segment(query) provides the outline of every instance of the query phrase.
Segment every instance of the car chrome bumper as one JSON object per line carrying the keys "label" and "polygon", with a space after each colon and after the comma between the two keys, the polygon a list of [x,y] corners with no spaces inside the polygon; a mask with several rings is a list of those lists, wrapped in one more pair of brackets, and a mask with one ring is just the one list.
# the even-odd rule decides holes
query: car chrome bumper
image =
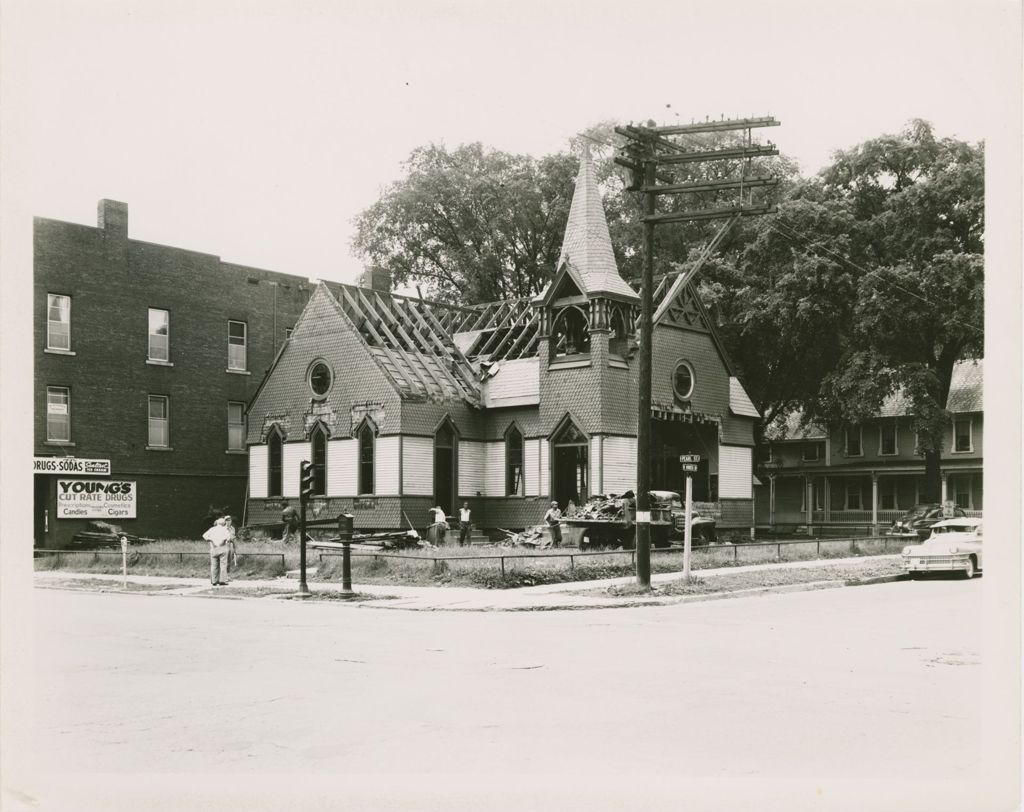
{"label": "car chrome bumper", "polygon": [[903,567],[905,571],[941,571],[964,570],[968,567],[969,555],[953,555],[949,556],[903,556]]}

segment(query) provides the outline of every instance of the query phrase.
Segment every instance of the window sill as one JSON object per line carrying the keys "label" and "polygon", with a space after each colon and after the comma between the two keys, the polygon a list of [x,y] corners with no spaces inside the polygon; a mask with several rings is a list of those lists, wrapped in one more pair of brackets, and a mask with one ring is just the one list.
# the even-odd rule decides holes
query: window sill
{"label": "window sill", "polygon": [[44,441],[44,445],[48,446],[65,447],[75,447],[76,443],[70,441],[50,440]]}
{"label": "window sill", "polygon": [[225,369],[226,373],[239,375],[250,376],[251,372],[245,370]]}
{"label": "window sill", "polygon": [[52,348],[44,348],[44,353],[49,354],[59,355],[66,356],[75,356],[78,354],[74,351]]}
{"label": "window sill", "polygon": [[151,451],[165,452],[174,451],[173,447],[165,446],[153,446],[147,445],[144,450]]}
{"label": "window sill", "polygon": [[583,368],[590,367],[592,363],[589,357],[581,359],[577,357],[570,360],[565,360],[552,362],[548,366],[548,371],[567,369]]}
{"label": "window sill", "polygon": [[879,452],[878,455],[880,457],[894,457],[899,456],[898,450],[893,452]]}
{"label": "window sill", "polygon": [[171,362],[153,359],[147,359],[145,364],[150,365],[168,367],[172,367],[175,365]]}
{"label": "window sill", "polygon": [[232,455],[247,455],[247,450],[241,449],[229,449],[225,451],[225,454]]}
{"label": "window sill", "polygon": [[953,454],[969,454],[974,453],[974,449],[951,450],[950,453]]}
{"label": "window sill", "polygon": [[608,361],[608,367],[613,368],[628,369],[629,367],[628,363],[622,358],[610,357]]}

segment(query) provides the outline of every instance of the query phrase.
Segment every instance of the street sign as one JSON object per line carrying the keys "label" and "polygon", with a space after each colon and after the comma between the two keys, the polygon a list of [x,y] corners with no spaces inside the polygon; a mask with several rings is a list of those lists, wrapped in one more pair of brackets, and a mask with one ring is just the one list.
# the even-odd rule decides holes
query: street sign
{"label": "street sign", "polygon": [[700,462],[700,455],[692,454],[685,454],[679,456],[679,462],[685,464],[696,464]]}
{"label": "street sign", "polygon": [[698,465],[694,464],[685,463],[681,465],[682,472],[687,473],[694,473],[698,471]]}

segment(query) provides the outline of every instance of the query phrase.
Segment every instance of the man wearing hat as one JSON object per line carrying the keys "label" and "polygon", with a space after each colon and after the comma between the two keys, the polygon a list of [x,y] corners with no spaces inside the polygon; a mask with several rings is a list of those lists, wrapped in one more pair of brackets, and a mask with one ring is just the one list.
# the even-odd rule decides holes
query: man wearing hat
{"label": "man wearing hat", "polygon": [[208,541],[211,561],[210,570],[211,584],[216,585],[228,585],[228,558],[230,553],[232,534],[226,525],[225,518],[218,518],[212,527],[204,533],[203,538]]}
{"label": "man wearing hat", "polygon": [[552,542],[552,547],[559,547],[562,539],[560,526],[561,512],[557,501],[552,501],[549,508],[544,517],[544,520],[548,527]]}

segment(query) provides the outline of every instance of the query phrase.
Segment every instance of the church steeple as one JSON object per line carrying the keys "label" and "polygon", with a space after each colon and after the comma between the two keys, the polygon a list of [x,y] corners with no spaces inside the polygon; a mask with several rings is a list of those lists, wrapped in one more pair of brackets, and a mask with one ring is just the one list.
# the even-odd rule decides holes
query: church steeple
{"label": "church steeple", "polygon": [[596,171],[588,148],[585,144],[580,159],[580,166],[556,272],[567,262],[571,267],[572,275],[581,288],[581,292],[590,297],[603,294],[635,301],[638,296],[619,275],[598,185]]}

